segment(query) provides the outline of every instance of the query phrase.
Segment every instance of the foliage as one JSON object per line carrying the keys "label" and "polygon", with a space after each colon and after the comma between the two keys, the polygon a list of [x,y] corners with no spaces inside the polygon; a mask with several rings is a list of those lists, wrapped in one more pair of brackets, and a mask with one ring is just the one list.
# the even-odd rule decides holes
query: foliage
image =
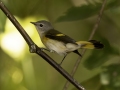
{"label": "foliage", "polygon": [[[106,46],[101,50],[87,50],[83,57],[82,61],[79,68],[76,73],[75,78],[88,90],[119,90],[120,88],[120,83],[119,76],[120,78],[119,69],[120,58],[119,54],[120,44],[119,40],[120,36],[120,25],[119,27],[120,19],[120,1],[118,0],[107,0],[106,8],[105,9],[99,26],[98,29],[93,38],[98,40]],[[88,40],[88,38],[96,21],[96,17],[98,14],[100,10],[103,0],[74,0],[71,3],[71,0],[28,0],[18,0],[2,0],[11,12],[11,13],[17,17],[22,21],[26,20],[26,18],[31,17],[35,19],[30,19],[25,22],[29,23],[32,20],[44,19],[49,19],[55,28],[64,33],[72,37],[76,40]],[[56,90],[62,90],[60,89],[64,87],[65,79],[41,58],[36,55],[29,54],[27,45],[26,48],[22,54],[19,58],[14,58],[7,53],[3,48],[2,44],[0,44],[1,48],[0,49],[0,81],[1,87],[0,85],[0,90]],[[73,53],[69,54],[63,63],[62,67],[66,69],[69,73],[73,67],[76,60],[75,60],[77,56]],[[6,26],[6,16],[0,10],[0,32],[2,32],[1,36],[6,32],[5,28],[9,26]],[[62,57],[54,53],[45,52],[48,53],[57,63],[61,62]],[[39,37],[35,37],[31,35],[32,39],[34,40],[38,39],[37,43],[39,41]],[[76,7],[74,3],[75,2],[80,3],[80,5]],[[72,85],[69,90],[76,90]],[[13,43],[14,42],[9,42],[11,43],[16,44],[17,42]],[[26,23],[20,23],[23,25]],[[2,43],[2,37],[0,42]],[[11,28],[9,31],[12,32]],[[25,30],[30,30],[29,28]],[[84,1],[85,3],[81,4]],[[27,25],[30,26],[30,24]]]}

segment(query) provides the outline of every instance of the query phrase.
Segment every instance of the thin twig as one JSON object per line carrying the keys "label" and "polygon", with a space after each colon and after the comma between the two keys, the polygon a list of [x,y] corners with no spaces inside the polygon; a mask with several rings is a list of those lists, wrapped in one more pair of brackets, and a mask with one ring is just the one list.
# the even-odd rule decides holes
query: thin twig
{"label": "thin twig", "polygon": [[[104,0],[103,4],[102,5],[101,9],[97,18],[97,20],[94,26],[92,31],[88,40],[91,40],[95,33],[99,25],[103,12],[103,11],[105,7],[105,5],[107,0]],[[83,57],[79,57],[76,62],[72,70],[71,75],[73,77],[75,73],[78,68],[82,58]],[[67,80],[63,88],[63,90],[67,90],[69,86],[69,82]],[[81,54],[83,55],[81,56],[83,56],[86,50],[84,50],[86,49],[82,50]]]}
{"label": "thin twig", "polygon": [[21,34],[27,43],[30,49],[31,54],[32,53],[35,53],[39,55],[40,56],[45,60],[53,67],[62,75],[70,82],[78,89],[81,90],[85,90],[84,87],[83,87],[74,79],[70,76],[68,72],[67,72],[58,64],[50,57],[44,52],[43,53],[42,49],[37,46],[32,40],[23,28],[15,18],[9,11],[2,2],[1,0],[0,2],[0,8],[9,19]]}

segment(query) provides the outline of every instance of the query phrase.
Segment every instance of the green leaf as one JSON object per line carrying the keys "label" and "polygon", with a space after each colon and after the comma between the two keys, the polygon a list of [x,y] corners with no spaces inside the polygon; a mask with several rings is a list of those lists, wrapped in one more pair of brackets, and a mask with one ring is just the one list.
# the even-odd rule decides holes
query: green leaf
{"label": "green leaf", "polygon": [[68,21],[72,21],[85,19],[96,14],[96,12],[97,14],[101,6],[101,4],[95,5],[95,6],[91,4],[87,5],[84,5],[80,7],[72,7],[69,9],[68,10],[65,15],[62,16],[57,19],[57,22]]}
{"label": "green leaf", "polygon": [[1,9],[0,12],[0,32],[4,32],[5,29],[6,17],[2,11]]}
{"label": "green leaf", "polygon": [[[108,66],[102,67],[102,72],[87,80],[81,83],[82,85],[83,86],[84,86],[86,90],[120,90],[120,64],[113,64]],[[78,90],[75,88],[71,89],[74,90]]]}
{"label": "green leaf", "polygon": [[100,80],[100,76],[98,75],[97,75],[92,78],[82,83],[82,84],[86,89],[87,90],[99,90],[99,89],[101,86]]}
{"label": "green leaf", "polygon": [[[86,4],[88,5],[83,5],[79,7],[74,7],[74,6],[67,10],[64,15],[59,17],[56,21],[58,22],[67,21],[73,21],[85,19],[90,17],[94,15],[99,13],[100,10],[103,3],[98,2],[100,3],[96,2],[95,3],[94,5],[90,3]],[[107,3],[105,9],[105,10],[108,9],[113,8],[114,6],[114,8],[119,6],[120,5],[120,1],[118,0],[111,0],[107,1]]]}
{"label": "green leaf", "polygon": [[117,64],[113,64],[108,66],[106,66],[102,68],[103,70],[103,72],[101,74],[101,82],[104,86],[109,87],[109,90],[120,90],[120,65],[118,62]]}
{"label": "green leaf", "polygon": [[[83,87],[87,90],[99,90],[101,86],[100,79],[100,75],[99,74],[87,80],[82,83],[81,82],[82,86],[85,86]],[[75,88],[71,89],[74,90],[78,90]]]}
{"label": "green leaf", "polygon": [[119,50],[112,46],[110,44],[106,39],[102,39],[104,40],[101,40],[105,47],[101,50],[94,50],[92,51],[90,56],[88,56],[86,60],[84,62],[84,66],[88,69],[92,69],[96,68],[100,66],[110,59],[111,59],[111,57],[119,55]]}

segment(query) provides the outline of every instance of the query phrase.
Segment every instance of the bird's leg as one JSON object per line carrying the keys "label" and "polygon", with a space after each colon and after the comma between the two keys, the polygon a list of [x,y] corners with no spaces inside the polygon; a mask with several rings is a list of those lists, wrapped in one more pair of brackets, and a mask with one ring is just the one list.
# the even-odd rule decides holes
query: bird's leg
{"label": "bird's leg", "polygon": [[43,52],[45,50],[52,53],[55,52],[55,51],[44,48],[41,48]]}
{"label": "bird's leg", "polygon": [[45,49],[46,51],[51,52],[50,50],[45,48],[41,48],[43,52]]}
{"label": "bird's leg", "polygon": [[65,55],[64,56],[60,64],[58,65],[61,65],[65,58],[66,58],[67,54]]}

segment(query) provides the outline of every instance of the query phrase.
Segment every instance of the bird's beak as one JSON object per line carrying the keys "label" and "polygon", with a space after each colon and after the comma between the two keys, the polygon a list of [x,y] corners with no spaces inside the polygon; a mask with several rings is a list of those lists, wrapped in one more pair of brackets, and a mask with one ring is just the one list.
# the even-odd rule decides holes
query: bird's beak
{"label": "bird's beak", "polygon": [[37,25],[36,22],[29,22],[35,25]]}

